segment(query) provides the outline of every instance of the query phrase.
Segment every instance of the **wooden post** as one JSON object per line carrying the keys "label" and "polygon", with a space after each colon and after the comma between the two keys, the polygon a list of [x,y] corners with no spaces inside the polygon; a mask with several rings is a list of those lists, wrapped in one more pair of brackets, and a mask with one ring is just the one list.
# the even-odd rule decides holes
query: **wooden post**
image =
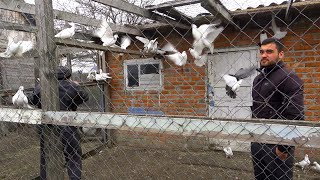
{"label": "wooden post", "polygon": [[[109,83],[105,83],[103,84],[104,88],[104,111],[107,112],[111,112],[111,102],[110,87],[109,80],[106,81]],[[114,146],[114,145],[116,142],[115,134],[115,130],[113,129],[107,129],[106,133],[107,137],[107,146],[110,147]],[[102,67],[104,72],[110,72],[110,69],[108,63],[108,52],[110,51],[107,51],[103,53],[102,58]]]}
{"label": "wooden post", "polygon": [[[54,39],[53,9],[52,4],[52,0],[35,0],[36,22],[38,28],[37,40],[39,55],[41,60],[39,62],[39,71],[41,90],[41,103],[43,111],[59,111],[60,107],[59,108],[58,86],[58,82],[56,76],[56,68],[59,63],[56,58],[56,45]],[[44,140],[45,164],[47,179],[64,179],[64,158],[60,136],[57,126],[51,126],[43,125],[46,126],[44,133]]]}

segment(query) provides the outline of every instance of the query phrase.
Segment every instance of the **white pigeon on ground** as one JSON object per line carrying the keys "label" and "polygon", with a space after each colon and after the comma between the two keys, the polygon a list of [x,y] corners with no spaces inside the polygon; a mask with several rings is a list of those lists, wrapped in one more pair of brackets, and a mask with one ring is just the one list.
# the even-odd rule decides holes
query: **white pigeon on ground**
{"label": "white pigeon on ground", "polygon": [[136,36],[136,40],[137,39],[144,44],[144,46],[142,50],[142,52],[149,53],[159,53],[158,50],[158,45],[157,38],[150,40],[146,38],[138,36]]}
{"label": "white pigeon on ground", "polygon": [[6,48],[5,52],[0,53],[0,57],[9,58],[13,56],[20,57],[22,57],[24,53],[29,51],[34,48],[34,43],[31,41],[21,41],[15,42],[14,39],[15,33],[9,33],[7,38],[8,40],[7,48]]}
{"label": "white pigeon on ground", "polygon": [[113,35],[113,32],[111,28],[106,19],[107,18],[103,18],[101,22],[100,26],[97,30],[93,32],[93,35],[100,38],[103,43],[103,46],[107,46],[110,47],[114,46],[119,36],[116,34]]}
{"label": "white pigeon on ground", "polygon": [[275,15],[272,15],[272,20],[270,30],[271,28],[274,34],[272,37],[272,38],[281,39],[285,37],[287,33],[287,31],[281,31],[280,27],[277,26],[275,20]]}
{"label": "white pigeon on ground", "polygon": [[213,43],[214,41],[218,36],[224,29],[223,27],[218,27],[217,29],[217,24],[206,24],[202,25],[198,28],[197,29],[196,25],[192,24],[192,33],[194,38],[193,45],[193,49],[197,51],[201,55],[204,48],[208,48],[212,54],[214,49]]}
{"label": "white pigeon on ground", "polygon": [[14,105],[19,108],[33,109],[35,109],[28,104],[28,99],[26,95],[24,93],[24,87],[22,86],[20,86],[18,90],[14,96],[12,97],[12,101],[13,105]]}
{"label": "white pigeon on ground", "polygon": [[130,37],[125,35],[126,36],[122,36],[121,39],[121,44],[120,45],[121,49],[125,49],[124,50],[129,46],[130,46],[131,42],[131,38]]}
{"label": "white pigeon on ground", "polygon": [[225,151],[226,157],[227,158],[232,158],[233,154],[233,152],[230,146],[223,148],[224,153]]}
{"label": "white pigeon on ground", "polygon": [[175,65],[180,66],[184,66],[186,64],[187,60],[187,55],[186,51],[179,52],[171,43],[168,43],[161,49],[167,52],[168,53],[164,55],[165,57],[174,62]]}
{"label": "white pigeon on ground", "polygon": [[73,36],[75,33],[75,23],[70,23],[68,24],[72,26],[69,28],[64,29],[55,35],[54,37],[58,38],[65,39],[73,37]]}
{"label": "white pigeon on ground", "polygon": [[257,68],[256,66],[251,66],[253,67],[245,68],[240,68],[234,75],[232,74],[227,74],[223,75],[223,78],[226,83],[226,94],[230,97],[234,99],[235,99],[237,95],[236,92],[239,91],[240,86],[244,78],[246,78],[252,75],[253,75]]}
{"label": "white pigeon on ground", "polygon": [[320,164],[319,166],[318,162],[314,161],[312,166],[310,168],[318,172],[320,172]]}
{"label": "white pigeon on ground", "polygon": [[297,163],[295,163],[295,166],[301,167],[303,171],[307,166],[309,166],[310,165],[310,161],[308,155],[309,154],[305,154],[305,156],[303,160]]}

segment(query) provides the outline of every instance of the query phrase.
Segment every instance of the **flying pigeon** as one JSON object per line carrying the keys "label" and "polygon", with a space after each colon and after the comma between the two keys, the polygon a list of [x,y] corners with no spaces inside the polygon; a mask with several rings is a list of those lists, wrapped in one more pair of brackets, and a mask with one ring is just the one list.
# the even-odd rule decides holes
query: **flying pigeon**
{"label": "flying pigeon", "polygon": [[230,97],[234,99],[236,98],[236,93],[239,89],[242,82],[244,78],[246,78],[254,74],[254,73],[257,68],[256,66],[251,66],[253,67],[245,68],[240,68],[234,75],[230,74],[223,75],[223,78],[226,83],[226,94]]}
{"label": "flying pigeon", "polygon": [[177,50],[171,43],[168,43],[161,49],[167,52],[164,56],[168,58],[168,59],[172,61],[178,66],[182,66],[186,64],[187,60],[187,56],[186,51],[183,51],[182,53]]}
{"label": "flying pigeon", "polygon": [[23,91],[24,91],[24,87],[22,86],[20,86],[18,90],[14,96],[12,97],[12,101],[13,105],[14,105],[19,108],[20,108],[35,109],[28,104],[28,99],[26,95],[25,95]]}
{"label": "flying pigeon", "polygon": [[198,29],[193,23],[192,28],[192,32],[194,40],[193,45],[193,49],[199,53],[201,55],[204,48],[208,48],[212,54],[214,48],[212,43],[214,42],[214,41],[223,30],[225,28],[221,27],[216,28],[217,24],[207,24],[201,25]]}
{"label": "flying pigeon", "polygon": [[260,43],[262,43],[265,39],[269,38],[267,36],[267,33],[263,31],[260,35]]}
{"label": "flying pigeon", "polygon": [[224,153],[225,151],[226,157],[227,158],[232,158],[233,154],[233,152],[230,146],[223,148]]}
{"label": "flying pigeon", "polygon": [[111,74],[109,73],[105,73],[101,70],[103,69],[99,69],[99,73],[95,73],[97,72],[94,70],[95,74],[95,80],[98,81],[105,81],[106,79],[110,79],[113,77],[108,76]]}
{"label": "flying pigeon", "polygon": [[159,49],[158,46],[157,38],[156,38],[152,40],[150,40],[146,38],[138,36],[136,36],[136,40],[137,39],[144,44],[144,48],[143,48],[142,52],[149,53],[164,54],[165,52]]}
{"label": "flying pigeon", "polygon": [[122,36],[121,39],[121,46],[120,44],[121,49],[125,49],[124,50],[131,44],[131,38],[127,36]]}
{"label": "flying pigeon", "polygon": [[320,172],[320,166],[315,160],[313,163],[313,166],[309,167],[312,169],[318,172]]}
{"label": "flying pigeon", "polygon": [[303,160],[297,163],[295,163],[295,165],[301,167],[303,171],[307,166],[311,165],[310,164],[310,161],[308,156],[306,153],[305,156]]}
{"label": "flying pigeon", "polygon": [[189,48],[189,50],[190,54],[194,57],[195,61],[194,62],[196,65],[197,66],[201,67],[206,64],[206,63],[208,59],[208,53],[204,53],[201,55],[195,50],[191,48]]}
{"label": "flying pigeon", "polygon": [[25,52],[29,51],[34,48],[32,47],[34,46],[32,41],[22,41],[14,42],[14,39],[15,33],[9,33],[8,38],[7,36],[8,42],[7,47],[5,51],[5,52],[0,53],[0,57],[9,58],[13,56],[20,57],[22,57]]}
{"label": "flying pigeon", "polygon": [[271,28],[274,34],[272,37],[272,38],[281,39],[285,37],[287,33],[287,31],[281,31],[280,29],[276,24],[275,19],[275,15],[272,15],[272,20],[270,30]]}
{"label": "flying pigeon", "polygon": [[116,42],[119,36],[116,34],[113,35],[113,32],[110,26],[107,22],[106,18],[103,18],[102,20],[99,28],[93,32],[93,35],[100,38],[103,43],[103,47],[104,46],[112,47]]}
{"label": "flying pigeon", "polygon": [[69,28],[67,28],[61,31],[54,36],[54,37],[58,38],[65,39],[73,37],[73,36],[75,33],[75,25],[74,23],[70,23],[68,24],[72,26]]}

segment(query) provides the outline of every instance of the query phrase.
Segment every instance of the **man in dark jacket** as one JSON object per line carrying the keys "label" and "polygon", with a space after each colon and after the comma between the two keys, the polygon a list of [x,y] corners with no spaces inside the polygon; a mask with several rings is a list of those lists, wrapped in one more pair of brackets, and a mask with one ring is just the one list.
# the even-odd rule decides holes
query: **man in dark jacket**
{"label": "man in dark jacket", "polygon": [[[61,137],[62,144],[67,166],[69,178],[72,180],[81,179],[82,162],[81,159],[82,152],[80,144],[80,136],[78,131],[76,127],[70,126],[59,126]],[[67,67],[59,66],[57,69],[57,73],[59,92],[60,106],[60,110],[65,111],[76,111],[78,106],[88,100],[88,94],[82,90],[77,82],[70,80],[71,75],[71,71]],[[46,170],[44,144],[44,130],[42,125],[40,128],[40,179],[47,179],[46,174]],[[41,104],[40,85],[37,85],[29,102],[34,105],[38,106],[38,108],[41,108]]]}
{"label": "man in dark jacket", "polygon": [[[260,73],[254,80],[252,94],[253,99],[252,112],[252,117],[255,118],[275,119],[296,120],[304,120],[304,114],[303,82],[295,73],[285,67],[285,64],[280,60],[284,57],[283,44],[277,39],[270,38],[262,41],[260,48]],[[253,161],[255,178],[259,180],[272,179],[278,180],[281,179],[293,179],[294,147],[292,146],[259,143],[253,142],[251,145],[251,150]]]}

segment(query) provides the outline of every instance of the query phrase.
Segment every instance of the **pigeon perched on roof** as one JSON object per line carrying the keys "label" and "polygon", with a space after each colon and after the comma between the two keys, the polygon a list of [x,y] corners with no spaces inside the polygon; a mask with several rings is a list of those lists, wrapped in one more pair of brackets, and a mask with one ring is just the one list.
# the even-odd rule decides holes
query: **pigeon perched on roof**
{"label": "pigeon perched on roof", "polygon": [[223,75],[223,78],[226,83],[226,94],[230,97],[234,99],[237,97],[236,92],[239,91],[240,86],[244,78],[246,78],[252,75],[253,75],[257,68],[256,66],[251,66],[253,67],[245,68],[241,68],[233,75],[234,74],[229,74]]}
{"label": "pigeon perched on roof", "polygon": [[96,30],[93,33],[93,35],[100,38],[103,43],[103,46],[112,47],[116,42],[119,36],[117,35],[119,34],[113,34],[113,32],[111,28],[106,19],[107,18],[103,18],[101,21],[100,27]]}
{"label": "pigeon perched on roof", "polygon": [[28,104],[28,99],[26,95],[24,93],[24,87],[22,86],[20,86],[18,90],[14,96],[12,97],[12,101],[13,105],[19,108],[33,109],[35,109]]}
{"label": "pigeon perched on roof", "polygon": [[58,38],[65,39],[73,37],[73,36],[75,33],[75,23],[70,23],[68,24],[72,26],[69,28],[64,29],[55,35],[54,37]]}
{"label": "pigeon perched on roof", "polygon": [[305,156],[303,160],[297,163],[295,163],[295,166],[301,167],[303,171],[307,166],[309,166],[310,165],[310,161],[308,155],[309,154],[305,154]]}

